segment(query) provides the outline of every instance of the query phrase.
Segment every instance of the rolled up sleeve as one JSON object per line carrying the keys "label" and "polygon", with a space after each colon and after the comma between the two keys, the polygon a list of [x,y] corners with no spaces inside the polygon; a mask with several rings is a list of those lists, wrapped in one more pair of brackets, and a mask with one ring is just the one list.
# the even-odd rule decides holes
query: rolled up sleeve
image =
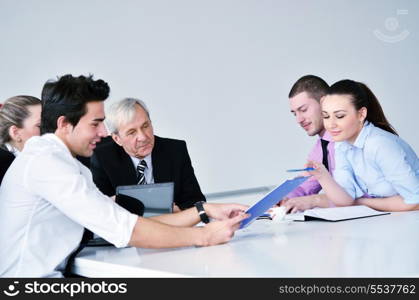
{"label": "rolled up sleeve", "polygon": [[381,168],[382,172],[386,179],[388,181],[404,200],[408,204],[415,204],[419,203],[419,167],[417,157],[413,150],[408,145],[403,142],[398,143],[396,140],[388,140],[385,147],[381,147],[376,149],[375,163]]}

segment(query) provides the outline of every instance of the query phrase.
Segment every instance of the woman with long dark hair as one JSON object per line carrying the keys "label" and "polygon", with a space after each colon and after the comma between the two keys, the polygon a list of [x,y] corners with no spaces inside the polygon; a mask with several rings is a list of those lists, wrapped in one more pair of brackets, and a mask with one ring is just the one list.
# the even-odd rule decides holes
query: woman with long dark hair
{"label": "woman with long dark hair", "polygon": [[335,170],[332,177],[321,163],[313,162],[309,163],[316,169],[309,174],[314,175],[320,183],[328,199],[338,206],[362,204],[381,211],[403,211],[419,209],[419,160],[415,152],[405,141],[400,138],[385,116],[380,103],[372,92],[365,84],[351,80],[342,80],[332,85],[321,103],[325,128],[331,135],[335,143]]}

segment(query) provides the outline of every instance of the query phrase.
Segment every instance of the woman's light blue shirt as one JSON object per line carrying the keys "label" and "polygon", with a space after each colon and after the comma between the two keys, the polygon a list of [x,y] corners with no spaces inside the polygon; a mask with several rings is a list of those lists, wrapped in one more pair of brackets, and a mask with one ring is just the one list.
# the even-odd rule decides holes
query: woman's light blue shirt
{"label": "woman's light blue shirt", "polygon": [[363,196],[378,197],[388,197],[396,195],[400,195],[406,203],[411,204],[419,203],[419,160],[416,154],[413,150],[407,143],[397,136],[379,128],[368,122],[367,121],[353,145],[346,141],[335,143],[335,162],[336,166],[333,175],[338,184],[342,186],[350,196],[355,199]]}

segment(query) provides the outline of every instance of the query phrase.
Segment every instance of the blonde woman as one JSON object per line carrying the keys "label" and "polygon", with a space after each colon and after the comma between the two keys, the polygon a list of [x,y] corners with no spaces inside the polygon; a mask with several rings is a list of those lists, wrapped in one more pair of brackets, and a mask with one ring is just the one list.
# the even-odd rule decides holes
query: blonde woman
{"label": "blonde woman", "polygon": [[6,100],[0,108],[0,184],[4,175],[16,156],[21,152],[26,141],[31,137],[40,134],[41,101],[38,98],[30,96],[16,96]]}

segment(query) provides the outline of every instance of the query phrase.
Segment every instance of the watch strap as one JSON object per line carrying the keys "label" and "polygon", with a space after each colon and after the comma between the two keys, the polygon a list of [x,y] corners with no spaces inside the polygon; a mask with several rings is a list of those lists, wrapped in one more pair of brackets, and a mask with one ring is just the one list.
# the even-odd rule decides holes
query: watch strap
{"label": "watch strap", "polygon": [[206,213],[203,205],[205,202],[200,201],[195,203],[195,207],[197,208],[198,212],[199,215],[202,222],[206,224],[210,222],[208,215]]}

